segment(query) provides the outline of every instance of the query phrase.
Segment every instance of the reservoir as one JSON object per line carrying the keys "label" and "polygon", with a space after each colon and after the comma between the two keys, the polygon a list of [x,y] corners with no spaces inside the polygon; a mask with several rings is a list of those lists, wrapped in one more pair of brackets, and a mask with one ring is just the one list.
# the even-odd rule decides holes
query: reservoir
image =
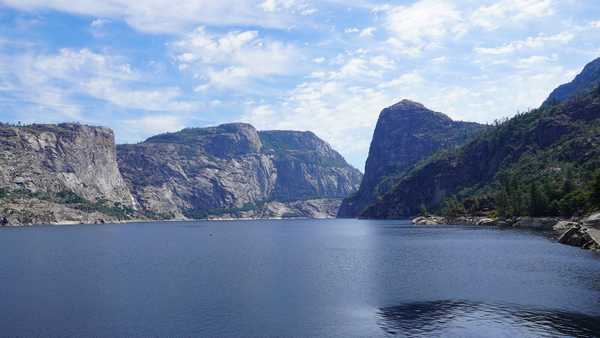
{"label": "reservoir", "polygon": [[136,223],[108,225],[47,226],[0,229],[0,336],[57,336],[66,337],[129,336],[222,336],[427,337],[479,337],[600,336],[600,256],[595,253],[561,245],[544,233],[489,228],[453,226],[417,227],[405,221],[333,220],[269,220],[265,221],[214,221]]}

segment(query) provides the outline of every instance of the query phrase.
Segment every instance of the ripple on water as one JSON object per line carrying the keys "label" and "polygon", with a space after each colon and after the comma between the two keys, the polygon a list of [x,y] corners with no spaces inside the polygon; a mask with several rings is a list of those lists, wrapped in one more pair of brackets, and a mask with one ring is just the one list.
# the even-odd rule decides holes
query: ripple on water
{"label": "ripple on water", "polygon": [[585,337],[600,337],[600,317],[562,311],[543,310],[512,305],[492,304],[458,301],[436,301],[434,302],[422,302],[405,304],[400,306],[381,308],[377,315],[379,326],[389,335],[394,335],[414,337],[426,337],[435,336],[439,337],[458,336],[463,337],[480,336],[484,331],[486,337],[508,337],[512,336],[527,337],[551,337],[562,336]]}

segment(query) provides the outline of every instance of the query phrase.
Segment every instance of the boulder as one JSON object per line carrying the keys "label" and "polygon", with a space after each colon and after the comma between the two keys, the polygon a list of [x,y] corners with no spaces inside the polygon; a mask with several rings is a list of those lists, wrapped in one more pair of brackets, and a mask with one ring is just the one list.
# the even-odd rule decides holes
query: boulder
{"label": "boulder", "polygon": [[589,241],[587,234],[583,231],[581,227],[572,227],[564,232],[559,238],[559,242],[562,244],[581,247]]}
{"label": "boulder", "polygon": [[426,217],[418,217],[412,220],[412,223],[416,225],[439,225],[447,223],[443,217],[432,216],[428,216]]}
{"label": "boulder", "polygon": [[553,226],[553,230],[556,231],[563,232],[569,229],[579,226],[579,223],[570,221],[559,221]]}
{"label": "boulder", "polygon": [[498,224],[497,220],[489,218],[482,218],[478,220],[476,224],[479,226],[494,226]]}
{"label": "boulder", "polygon": [[520,228],[528,229],[543,230],[552,230],[554,225],[557,223],[557,219],[553,218],[546,218],[524,217],[520,217],[514,225],[513,223],[513,227]]}
{"label": "boulder", "polygon": [[599,229],[600,229],[600,213],[595,213],[591,215],[583,220],[583,223],[585,226],[592,227]]}
{"label": "boulder", "polygon": [[597,250],[600,250],[600,230],[599,230],[595,228],[587,228],[587,234],[588,234],[590,238],[590,242],[588,242],[589,246],[589,248],[593,248]]}

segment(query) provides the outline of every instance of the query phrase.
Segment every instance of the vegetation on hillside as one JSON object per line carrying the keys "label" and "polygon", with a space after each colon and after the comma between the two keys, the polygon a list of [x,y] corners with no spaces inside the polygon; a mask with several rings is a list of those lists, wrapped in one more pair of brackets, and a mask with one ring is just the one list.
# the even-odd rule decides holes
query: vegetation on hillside
{"label": "vegetation on hillside", "polygon": [[30,200],[35,199],[65,205],[73,209],[80,210],[88,213],[99,212],[115,218],[119,220],[127,220],[132,219],[135,215],[135,210],[118,202],[113,202],[105,200],[100,200],[93,202],[86,199],[70,191],[61,191],[57,193],[34,192],[24,189],[14,190],[10,191],[5,189],[0,189],[0,204],[4,202],[12,202],[25,199]]}
{"label": "vegetation on hillside", "polygon": [[460,148],[438,153],[422,162],[396,181],[393,189],[365,212],[367,217],[398,217],[418,214],[422,208],[452,216],[469,214],[496,215],[504,217],[523,216],[569,216],[579,215],[600,208],[600,86],[594,89],[572,97],[568,101],[519,114],[480,134],[475,140]]}

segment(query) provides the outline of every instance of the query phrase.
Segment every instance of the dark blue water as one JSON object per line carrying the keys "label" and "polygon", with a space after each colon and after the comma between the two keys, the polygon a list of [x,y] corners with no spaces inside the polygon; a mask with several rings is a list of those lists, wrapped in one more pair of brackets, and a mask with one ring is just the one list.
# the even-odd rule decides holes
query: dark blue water
{"label": "dark blue water", "polygon": [[600,336],[600,256],[580,249],[563,246],[540,234],[507,230],[460,227],[415,227],[403,222],[358,221],[354,220],[312,221],[217,222],[196,222],[0,229],[0,331],[3,336],[210,336],[441,336],[445,337]]}

